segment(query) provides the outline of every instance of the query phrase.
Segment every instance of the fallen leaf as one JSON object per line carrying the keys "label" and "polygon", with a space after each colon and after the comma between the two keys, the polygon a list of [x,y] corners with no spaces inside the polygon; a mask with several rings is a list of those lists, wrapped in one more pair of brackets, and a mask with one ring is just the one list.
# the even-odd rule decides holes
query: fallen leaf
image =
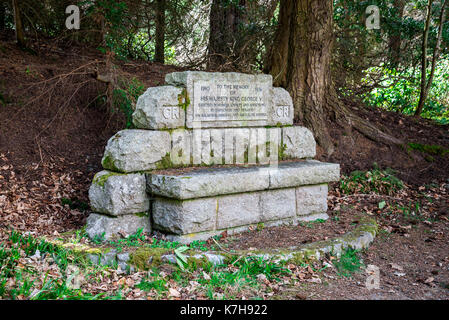
{"label": "fallen leaf", "polygon": [[424,282],[424,283],[428,284],[434,281],[434,278],[432,277],[427,278]]}
{"label": "fallen leaf", "polygon": [[181,296],[180,292],[175,289],[171,288],[169,288],[169,295],[175,297],[176,297],[176,298]]}
{"label": "fallen leaf", "polygon": [[396,270],[403,271],[403,267],[395,263],[390,263],[391,268]]}

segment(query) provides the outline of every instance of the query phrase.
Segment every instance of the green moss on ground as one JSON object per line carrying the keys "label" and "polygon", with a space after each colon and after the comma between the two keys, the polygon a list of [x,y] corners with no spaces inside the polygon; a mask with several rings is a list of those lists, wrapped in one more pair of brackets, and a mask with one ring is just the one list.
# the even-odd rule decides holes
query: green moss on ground
{"label": "green moss on ground", "polygon": [[170,253],[170,250],[165,248],[139,248],[134,252],[130,254],[130,263],[136,267],[140,270],[148,270],[151,265],[158,265],[162,264],[162,256]]}
{"label": "green moss on ground", "polygon": [[[443,156],[447,154],[449,154],[449,149],[447,149],[441,146],[437,145],[428,145],[417,143],[408,143],[407,145],[409,150],[415,150],[432,155]],[[433,156],[432,159],[431,161],[433,161]]]}

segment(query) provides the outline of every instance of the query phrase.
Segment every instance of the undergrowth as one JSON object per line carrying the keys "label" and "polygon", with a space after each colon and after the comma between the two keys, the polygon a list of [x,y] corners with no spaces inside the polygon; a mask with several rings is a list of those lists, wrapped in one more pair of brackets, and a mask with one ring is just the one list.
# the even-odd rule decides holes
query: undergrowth
{"label": "undergrowth", "polygon": [[354,171],[348,176],[342,175],[340,182],[339,188],[343,194],[372,193],[392,195],[404,188],[404,183],[394,175],[395,171],[391,169],[380,170],[377,166],[371,170],[365,171]]}
{"label": "undergrowth", "polygon": [[[104,293],[97,294],[87,293],[78,288],[71,286],[70,278],[71,274],[67,270],[69,266],[75,266],[86,271],[93,277],[102,271],[105,267],[94,266],[82,256],[69,249],[66,249],[41,239],[36,239],[30,235],[26,236],[19,233],[14,230],[10,232],[8,239],[9,245],[0,244],[0,298],[5,299],[24,299],[33,300],[64,299],[77,300],[122,299],[120,292],[112,296],[108,296]],[[33,258],[34,255],[44,264],[57,266],[56,270],[50,267],[51,271],[47,270],[44,275],[43,271],[33,265],[29,265],[26,261]]]}
{"label": "undergrowth", "polygon": [[339,258],[333,261],[333,265],[336,267],[337,274],[343,277],[351,277],[354,272],[360,272],[364,265],[359,255],[359,251],[349,248],[347,248],[341,255]]}

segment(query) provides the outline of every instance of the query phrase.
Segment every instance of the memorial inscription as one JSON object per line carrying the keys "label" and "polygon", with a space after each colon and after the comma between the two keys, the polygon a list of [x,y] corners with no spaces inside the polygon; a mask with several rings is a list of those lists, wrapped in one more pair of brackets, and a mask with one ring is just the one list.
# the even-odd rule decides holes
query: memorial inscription
{"label": "memorial inscription", "polygon": [[193,107],[194,111],[193,118],[194,121],[222,121],[243,120],[247,121],[258,120],[267,120],[267,113],[268,105],[267,96],[263,94],[268,90],[268,84],[248,83],[216,82],[214,81],[196,81],[194,84],[194,103]]}

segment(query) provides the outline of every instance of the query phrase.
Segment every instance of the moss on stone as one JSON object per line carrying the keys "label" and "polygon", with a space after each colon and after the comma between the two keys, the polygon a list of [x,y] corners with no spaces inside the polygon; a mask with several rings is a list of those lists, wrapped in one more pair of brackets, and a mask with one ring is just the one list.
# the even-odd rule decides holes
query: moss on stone
{"label": "moss on stone", "polygon": [[174,166],[173,161],[172,163],[169,151],[161,160],[156,163],[156,169],[164,169],[173,168]]}
{"label": "moss on stone", "polygon": [[279,160],[283,160],[287,159],[287,154],[286,156],[285,152],[287,148],[287,145],[283,143],[281,143],[278,147],[278,154]]}
{"label": "moss on stone", "polygon": [[113,158],[109,155],[105,155],[102,160],[102,164],[103,168],[108,169],[114,171],[122,171],[115,166]]}
{"label": "moss on stone", "polygon": [[182,91],[178,96],[178,106],[184,110],[185,112],[190,104],[190,99],[187,91],[184,87]]}
{"label": "moss on stone", "polygon": [[187,257],[187,269],[192,270],[196,270],[199,268],[204,268],[211,264],[208,259],[204,256],[200,257],[202,258],[197,258],[192,256],[188,256],[190,257]]}
{"label": "moss on stone", "polygon": [[149,217],[149,212],[140,212],[138,213],[134,213],[134,215],[142,218],[145,217]]}
{"label": "moss on stone", "polygon": [[109,177],[114,176],[123,175],[122,173],[110,172],[106,174],[102,174],[100,175],[101,171],[94,176],[92,183],[101,186],[103,189],[106,182],[109,178]]}
{"label": "moss on stone", "polygon": [[134,252],[130,254],[130,263],[140,270],[148,270],[150,267],[150,265],[158,265],[162,264],[162,256],[171,252],[167,249],[163,248],[139,248]]}

